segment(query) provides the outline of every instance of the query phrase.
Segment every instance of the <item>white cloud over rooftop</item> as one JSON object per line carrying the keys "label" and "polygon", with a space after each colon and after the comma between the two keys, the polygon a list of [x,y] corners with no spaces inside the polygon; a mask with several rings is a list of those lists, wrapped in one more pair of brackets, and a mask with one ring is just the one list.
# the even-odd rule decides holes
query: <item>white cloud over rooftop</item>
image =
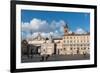
{"label": "white cloud over rooftop", "polygon": [[75,32],[77,34],[86,34],[87,33],[84,29],[80,28],[77,28]]}
{"label": "white cloud over rooftop", "polygon": [[[38,33],[39,32],[40,32],[42,36],[48,37],[49,35],[50,34],[54,36],[58,36],[63,34],[63,25],[66,25],[65,21],[61,20],[57,21],[54,20],[50,22],[52,23],[48,23],[48,21],[35,18],[34,18],[29,22],[22,22],[22,27],[21,25],[22,31],[22,38],[25,38],[26,36],[26,38],[37,35]],[[85,30],[84,30],[81,28],[77,28],[75,32],[77,34],[85,34],[86,33]],[[69,29],[69,33],[72,33],[71,29],[70,31]]]}

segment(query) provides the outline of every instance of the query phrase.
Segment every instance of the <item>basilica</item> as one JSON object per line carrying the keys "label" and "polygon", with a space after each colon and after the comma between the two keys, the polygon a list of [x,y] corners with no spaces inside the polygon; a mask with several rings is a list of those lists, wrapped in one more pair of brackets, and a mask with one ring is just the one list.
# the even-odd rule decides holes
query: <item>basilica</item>
{"label": "basilica", "polygon": [[[31,49],[32,49],[36,52],[34,53],[38,53],[40,55],[48,55],[50,56],[55,54],[58,55],[70,55],[81,54],[86,55],[84,54],[89,54],[90,52],[89,53],[90,49],[90,33],[82,34],[77,34],[73,32],[71,33],[69,33],[69,29],[67,25],[65,26],[63,26],[64,34],[62,37],[56,37],[56,38],[50,35],[49,38],[45,37],[42,36],[41,33],[37,33],[39,34],[37,36],[32,38],[33,39],[29,39],[28,38],[27,43],[32,46]],[[32,50],[31,51],[32,53]]]}

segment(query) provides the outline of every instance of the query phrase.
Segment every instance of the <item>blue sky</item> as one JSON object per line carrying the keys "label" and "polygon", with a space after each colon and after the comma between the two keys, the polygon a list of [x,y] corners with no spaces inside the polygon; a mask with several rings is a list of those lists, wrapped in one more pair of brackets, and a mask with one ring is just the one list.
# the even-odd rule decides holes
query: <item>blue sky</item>
{"label": "blue sky", "polygon": [[[33,23],[31,22],[35,23],[35,21],[40,22],[39,24],[41,25],[44,25],[40,23],[44,23],[45,26],[46,24],[48,28],[49,24],[51,26],[54,21],[54,28],[56,24],[57,27],[57,23],[59,26],[60,24],[58,24],[64,22],[63,23],[63,24],[67,24],[68,25],[70,30],[73,31],[75,31],[79,28],[85,30],[83,31],[88,31],[89,33],[90,29],[90,14],[88,13],[84,13],[80,12],[82,13],[78,12],[63,12],[49,11],[44,11],[30,10],[21,10],[21,23],[24,23],[21,25],[29,25]],[[59,34],[60,32],[59,31],[60,25],[59,27],[59,28],[56,28],[56,32],[58,29]],[[45,29],[44,26],[43,27],[43,29]],[[39,28],[39,26],[35,25],[38,27]],[[40,32],[42,29],[42,28],[39,29],[41,29]],[[36,30],[35,32],[37,32]]]}

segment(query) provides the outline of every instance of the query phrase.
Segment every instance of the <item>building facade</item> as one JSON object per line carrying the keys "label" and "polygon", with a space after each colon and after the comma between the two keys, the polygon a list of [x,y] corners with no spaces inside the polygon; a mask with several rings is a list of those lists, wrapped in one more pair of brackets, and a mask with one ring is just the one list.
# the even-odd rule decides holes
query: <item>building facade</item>
{"label": "building facade", "polygon": [[32,40],[27,40],[28,44],[31,44],[36,46],[38,50],[38,53],[40,53],[40,55],[55,55],[53,54],[60,55],[68,55],[81,54],[86,55],[84,54],[89,54],[90,52],[89,53],[90,49],[90,34],[88,33],[84,34],[80,34],[70,33],[69,32],[68,26],[63,26],[64,30],[64,35],[62,37],[58,38],[53,38],[50,34],[50,37],[48,38],[41,36],[41,33],[39,33],[36,37],[31,39]]}

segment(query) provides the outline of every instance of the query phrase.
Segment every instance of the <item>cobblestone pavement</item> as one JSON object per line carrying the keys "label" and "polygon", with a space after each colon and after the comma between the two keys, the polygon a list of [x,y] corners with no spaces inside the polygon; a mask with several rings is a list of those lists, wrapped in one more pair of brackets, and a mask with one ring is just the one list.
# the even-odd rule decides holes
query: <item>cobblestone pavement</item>
{"label": "cobblestone pavement", "polygon": [[58,55],[48,56],[50,57],[44,56],[45,57],[38,55],[34,55],[36,56],[29,56],[31,57],[23,56],[22,55],[21,61],[22,63],[31,62],[40,62],[53,61],[66,61],[64,60],[68,61],[71,60],[69,61],[76,60],[86,60],[90,59],[90,55]]}

